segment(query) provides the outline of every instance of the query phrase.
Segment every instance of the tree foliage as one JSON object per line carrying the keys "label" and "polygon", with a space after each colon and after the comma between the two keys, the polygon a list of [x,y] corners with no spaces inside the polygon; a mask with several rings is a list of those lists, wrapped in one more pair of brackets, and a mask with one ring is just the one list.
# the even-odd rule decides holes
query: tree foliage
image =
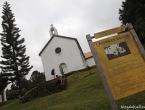
{"label": "tree foliage", "polygon": [[145,48],[145,0],[124,0],[126,1],[122,2],[122,9],[119,9],[119,13],[120,15],[119,20],[121,21],[123,25],[126,25],[126,23],[131,23],[133,26],[137,34],[138,35],[141,42],[144,46]]}
{"label": "tree foliage", "polygon": [[[9,90],[7,90],[7,99],[9,100],[13,100],[18,98],[19,97],[18,90],[18,83],[17,82],[13,82],[11,86],[11,89]],[[22,89],[22,95],[23,95],[27,92],[29,85],[29,80],[27,80],[27,79],[23,77],[22,79],[21,77],[21,83],[20,84],[22,85],[20,85]]]}
{"label": "tree foliage", "polygon": [[[27,80],[27,79],[23,77],[22,79],[21,77],[21,81],[22,95],[23,95],[28,91],[39,84],[40,83],[44,82],[45,81],[45,77],[44,73],[38,72],[40,71],[34,70],[36,71],[33,71],[29,80]],[[17,92],[18,88],[18,83],[17,82],[13,82],[11,86],[11,89],[9,90],[7,90],[7,99],[10,100],[17,99],[19,95]]]}
{"label": "tree foliage", "polygon": [[25,51],[26,53],[26,46],[22,44],[25,42],[24,38],[20,38],[19,32],[20,32],[19,28],[16,27],[16,24],[14,24],[15,21],[14,14],[13,14],[11,9],[10,8],[10,3],[9,5],[6,1],[3,6],[3,10],[2,23],[3,32],[0,34],[2,37],[1,36],[2,52],[2,56],[0,56],[4,59],[0,62],[1,65],[2,73],[3,74],[12,82],[17,81],[20,93],[21,93],[20,80],[20,78],[28,74],[28,73],[31,69],[33,67],[29,65],[29,56],[26,56]]}
{"label": "tree foliage", "polygon": [[45,81],[45,75],[44,74],[37,71],[33,71],[33,72],[30,78],[30,82],[31,82],[33,86],[40,83]]}
{"label": "tree foliage", "polygon": [[4,90],[7,86],[7,85],[9,82],[8,83],[8,78],[4,76],[0,73],[0,94],[2,94]]}
{"label": "tree foliage", "polygon": [[[23,91],[23,89],[27,89],[29,85],[29,80],[27,80],[24,76],[23,78],[22,76],[20,85]],[[11,89],[14,90],[18,90],[18,83],[17,82],[13,82],[11,86]]]}

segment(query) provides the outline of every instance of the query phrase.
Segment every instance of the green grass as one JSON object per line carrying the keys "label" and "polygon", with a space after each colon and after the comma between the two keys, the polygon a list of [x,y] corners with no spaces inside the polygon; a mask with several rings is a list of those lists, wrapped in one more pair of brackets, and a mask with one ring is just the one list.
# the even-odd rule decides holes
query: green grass
{"label": "green grass", "polygon": [[[67,84],[67,89],[61,92],[47,96],[33,100],[24,104],[20,104],[19,100],[10,101],[12,102],[0,107],[0,110],[111,110],[111,109],[106,93],[104,89],[99,75],[97,72],[96,68],[94,68],[90,70],[92,71],[90,72],[95,72],[95,74],[89,75],[88,71],[79,71],[67,77],[67,81],[68,85]],[[116,100],[118,108],[120,110],[121,105],[137,105],[142,104],[140,105],[145,105],[145,96],[144,92],[142,92],[117,101]]]}

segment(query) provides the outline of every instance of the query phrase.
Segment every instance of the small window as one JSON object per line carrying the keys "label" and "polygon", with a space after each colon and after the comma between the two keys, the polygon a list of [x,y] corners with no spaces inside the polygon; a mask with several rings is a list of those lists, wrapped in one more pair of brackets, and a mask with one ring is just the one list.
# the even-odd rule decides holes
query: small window
{"label": "small window", "polygon": [[55,53],[57,54],[60,54],[61,53],[61,49],[62,48],[58,47],[55,49]]}

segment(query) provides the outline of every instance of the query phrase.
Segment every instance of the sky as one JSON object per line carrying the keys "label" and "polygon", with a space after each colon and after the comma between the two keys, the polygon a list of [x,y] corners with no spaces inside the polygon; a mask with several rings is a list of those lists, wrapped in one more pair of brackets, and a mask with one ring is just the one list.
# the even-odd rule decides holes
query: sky
{"label": "sky", "polygon": [[[102,31],[120,26],[121,25],[121,21],[119,21],[119,9],[121,8],[122,2],[123,0],[28,0],[7,0],[11,7],[12,13],[14,13],[15,18],[17,26],[21,31],[19,34],[22,36],[20,37],[25,39],[24,45],[26,45],[26,55],[31,57],[29,58],[30,65],[33,65],[33,68],[25,78],[29,79],[32,73],[32,72],[36,70],[40,72],[44,72],[44,71],[41,59],[39,55],[38,55],[50,38],[50,36],[49,31],[51,23],[57,29],[58,33],[58,35],[61,35],[76,38],[81,46],[82,49],[84,53],[89,52],[90,50],[86,39],[86,35],[89,34],[92,36],[96,33]],[[2,12],[2,8],[5,1],[6,0],[0,0],[0,17],[3,15]],[[0,25],[0,33],[2,33],[2,26]],[[2,54],[2,50],[0,49],[0,55],[1,56]],[[2,18],[0,18],[0,24],[2,21]],[[1,48],[2,47],[0,44],[0,48]],[[2,60],[1,57],[0,60]]]}

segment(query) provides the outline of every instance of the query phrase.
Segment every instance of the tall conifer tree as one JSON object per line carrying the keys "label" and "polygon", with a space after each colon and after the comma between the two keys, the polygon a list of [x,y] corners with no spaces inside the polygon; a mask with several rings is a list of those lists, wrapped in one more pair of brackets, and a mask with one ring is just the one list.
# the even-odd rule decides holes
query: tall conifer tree
{"label": "tall conifer tree", "polygon": [[11,10],[10,5],[8,2],[5,2],[3,6],[3,10],[2,23],[3,32],[0,34],[2,37],[1,36],[2,52],[2,56],[1,56],[3,60],[0,62],[1,66],[2,74],[8,77],[8,79],[12,82],[17,81],[20,94],[21,95],[20,79],[26,75],[27,75],[30,70],[31,70],[32,66],[29,65],[29,56],[26,56],[25,52],[26,50],[26,48],[24,44],[23,46],[24,40],[25,42],[24,38],[20,38],[19,32],[20,32],[19,28],[16,27],[16,24],[14,24],[15,20],[14,15]]}

